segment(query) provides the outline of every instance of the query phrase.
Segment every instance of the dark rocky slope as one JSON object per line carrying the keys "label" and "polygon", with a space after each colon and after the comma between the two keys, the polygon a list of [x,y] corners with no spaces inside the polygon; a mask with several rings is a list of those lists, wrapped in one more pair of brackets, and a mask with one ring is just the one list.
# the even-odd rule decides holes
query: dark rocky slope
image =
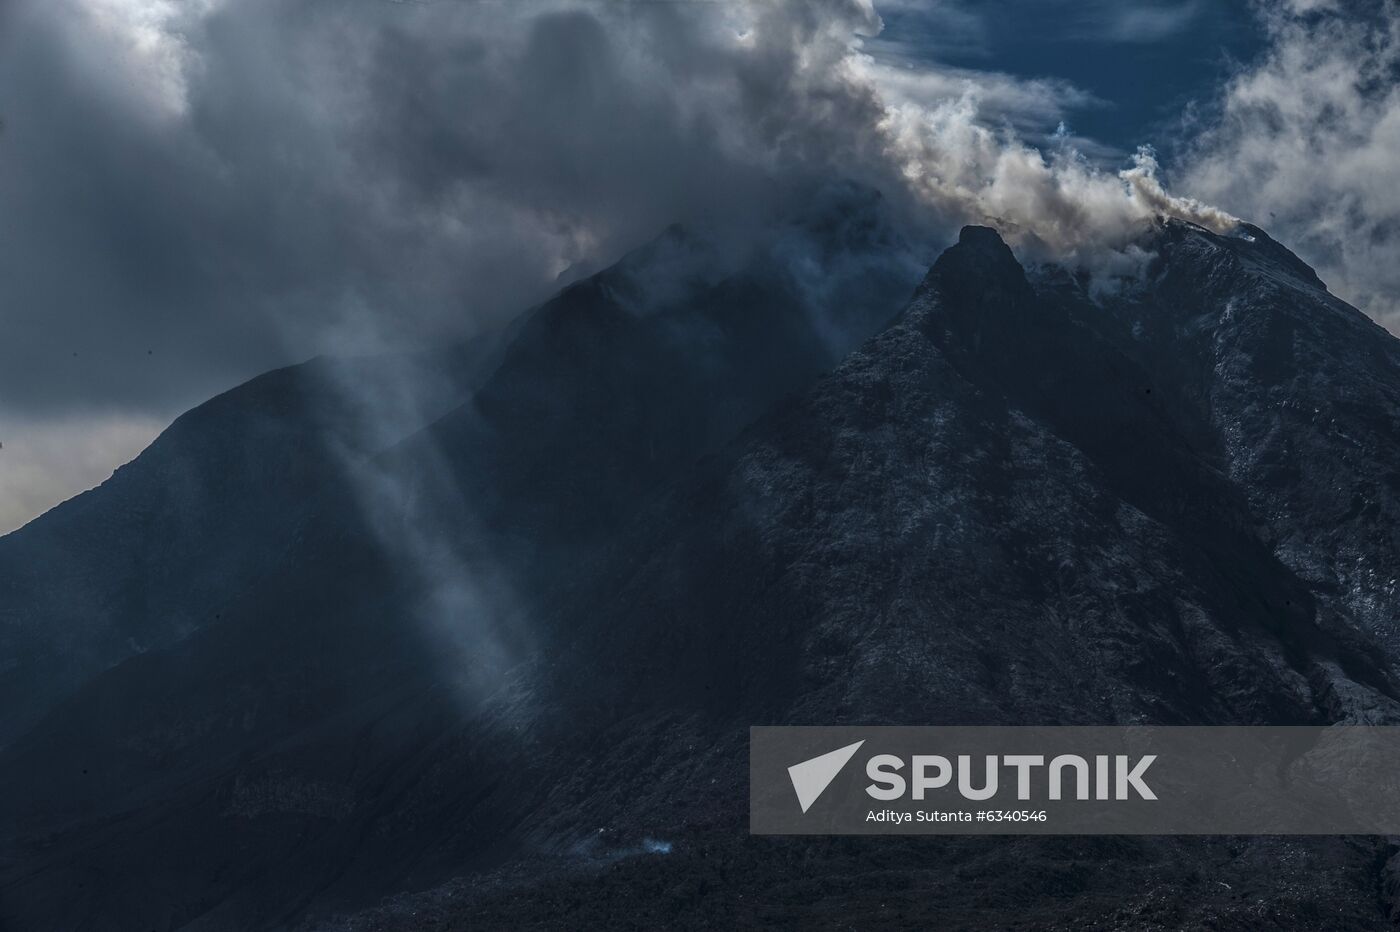
{"label": "dark rocky slope", "polygon": [[[585,710],[593,726],[561,763],[551,797],[517,831],[550,854],[386,906],[326,928],[626,927],[966,928],[1388,928],[1389,845],[1381,839],[753,839],[745,836],[744,726],[753,722],[1240,723],[1395,721],[1395,665],[1362,616],[1342,614],[1294,564],[1256,512],[1264,491],[1245,487],[1234,470],[1225,414],[1162,347],[1133,334],[1133,315],[1193,312],[1165,284],[1235,269],[1234,288],[1256,298],[1256,314],[1338,315],[1331,328],[1362,345],[1327,349],[1338,360],[1391,340],[1310,284],[1277,281],[1292,259],[1278,247],[1169,224],[1152,241],[1160,255],[1145,286],[1094,304],[1066,274],[1045,269],[1032,284],[992,232],[973,229],[939,261],[907,313],[802,399],[768,415],[644,523],[611,577],[561,616],[559,656],[590,671],[555,679],[553,709]],[[1290,287],[1289,305],[1272,308],[1264,299],[1274,287]],[[1350,451],[1317,444],[1318,468]],[[1347,381],[1353,364],[1331,366],[1331,379]],[[647,838],[671,843],[668,855],[647,846]]]}
{"label": "dark rocky slope", "polygon": [[[1251,227],[1230,238],[1170,222],[1143,242],[1157,257],[1143,280],[1094,299],[1073,274],[1045,268],[1028,277],[994,233],[973,227],[939,260],[902,316],[799,397],[773,406],[773,395],[811,377],[825,348],[761,274],[703,286],[691,307],[638,315],[615,278],[582,283],[530,319],[476,399],[375,463],[410,489],[400,518],[445,540],[456,573],[506,577],[529,634],[508,652],[520,661],[485,694],[460,684],[461,657],[415,620],[422,579],[382,568],[383,532],[359,539],[337,523],[315,526],[268,580],[242,590],[229,620],[106,671],[0,755],[0,819],[15,826],[0,868],[0,916],[19,927],[239,929],[326,925],[346,929],[865,927],[1386,928],[1389,846],[1381,839],[767,839],[747,837],[746,726],[758,722],[1391,722],[1398,716],[1392,594],[1352,568],[1390,561],[1395,341],[1327,294],[1296,259]],[[691,312],[724,337],[716,365],[698,369],[666,335]],[[325,918],[400,891],[423,890],[455,874],[465,878],[338,921]],[[757,360],[790,352],[788,369],[748,382]],[[762,408],[769,411],[722,449],[718,440]],[[776,325],[728,315],[777,306]],[[1322,423],[1285,412],[1328,411]]]}
{"label": "dark rocky slope", "polygon": [[[97,488],[70,499],[0,541],[0,747],[14,739],[56,702],[97,673],[147,651],[162,649],[217,620],[238,593],[261,584],[294,552],[312,522],[355,521],[342,475],[347,463],[369,456],[462,399],[489,360],[492,342],[488,339],[440,353],[360,359],[320,359],[267,373],[182,415],[146,450]],[[359,402],[368,396],[383,399],[380,407]],[[359,386],[358,394],[346,393],[345,385]]]}
{"label": "dark rocky slope", "polygon": [[[462,714],[484,689],[502,690],[501,656],[534,647],[511,616],[550,596],[526,582],[578,576],[588,564],[579,535],[597,540],[645,505],[648,492],[787,391],[798,390],[896,312],[913,286],[904,245],[890,240],[878,200],[847,190],[838,202],[784,230],[756,256],[720,264],[701,254],[706,244],[677,230],[595,278],[575,284],[525,318],[471,399],[403,441],[381,433],[359,446],[309,430],[298,416],[274,421],[278,456],[264,460],[244,420],[263,424],[255,382],[220,401],[223,418],[191,417],[196,456],[181,458],[181,424],[127,470],[152,490],[144,499],[116,480],[73,504],[114,523],[127,536],[115,541],[47,515],[11,547],[18,566],[36,539],[77,540],[149,557],[179,587],[161,588],[119,564],[105,570],[117,583],[214,616],[78,672],[36,727],[10,722],[20,735],[3,754],[5,843],[0,914],[19,924],[110,927],[278,927],[313,904],[353,902],[437,880],[515,848],[505,829],[535,798],[519,784],[492,778],[473,747],[485,730],[518,727]],[[404,386],[343,378],[311,413],[363,408],[369,426],[412,427],[382,400]],[[849,263],[849,276],[829,279],[836,293],[854,288],[859,301],[814,300],[774,250]],[[170,461],[190,465],[212,487],[226,467],[235,480],[179,507],[162,469]],[[111,631],[173,622],[175,610],[149,602],[112,611]],[[192,533],[147,541],[146,515],[164,508],[169,500]],[[26,589],[9,603],[37,619],[54,614]],[[229,587],[209,592],[189,583],[217,567]],[[261,561],[255,573],[237,564],[237,547],[248,547]],[[227,550],[207,537],[210,527],[238,534]],[[664,279],[678,265],[696,272],[679,282]]]}
{"label": "dark rocky slope", "polygon": [[707,684],[738,707],[801,710],[814,720],[870,715],[914,721],[1304,722],[1394,715],[1396,686],[1388,655],[1365,634],[1363,618],[1337,616],[1259,531],[1251,490],[1232,480],[1223,436],[1188,399],[1095,329],[1097,309],[1082,302],[1077,315],[1040,298],[1008,250],[990,230],[970,229],[935,267],[901,321],[865,346],[801,402],[774,413],[654,526],[609,602],[598,661],[621,658],[602,680],[633,696],[692,698]]}

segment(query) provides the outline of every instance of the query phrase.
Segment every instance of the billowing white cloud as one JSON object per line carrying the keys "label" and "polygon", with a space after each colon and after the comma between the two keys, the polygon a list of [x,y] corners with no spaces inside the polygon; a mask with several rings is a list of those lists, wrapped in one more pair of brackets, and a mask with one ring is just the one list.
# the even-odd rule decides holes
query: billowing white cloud
{"label": "billowing white cloud", "polygon": [[890,152],[910,189],[931,214],[958,222],[988,223],[1036,258],[1093,266],[1120,267],[1118,259],[1154,216],[1175,216],[1215,229],[1226,229],[1236,222],[1229,214],[1194,200],[1168,195],[1159,178],[1157,161],[1149,149],[1140,150],[1131,167],[1117,173],[1105,172],[1072,149],[1045,151],[978,121],[975,91],[933,107],[892,107],[881,121]]}
{"label": "billowing white cloud", "polygon": [[80,39],[83,58],[76,63],[86,67],[95,87],[119,87],[142,98],[149,111],[178,116],[186,111],[188,83],[199,63],[195,39],[206,17],[216,9],[218,0],[59,0],[52,5],[57,13],[69,19],[73,26],[67,35]]}
{"label": "billowing white cloud", "polygon": [[1046,137],[1075,111],[1109,106],[1107,102],[1067,81],[1050,78],[1021,78],[1002,72],[935,65],[924,59],[885,53],[872,56],[868,75],[878,83],[882,103],[887,107],[915,106],[931,107],[969,95],[975,99],[976,119],[986,125],[1008,124],[1021,135]]}
{"label": "billowing white cloud", "polygon": [[1181,186],[1261,225],[1316,267],[1329,288],[1400,333],[1400,156],[1400,6],[1392,0],[1365,3],[1336,0],[1289,0],[1264,10],[1271,46],[1259,62],[1240,72],[1226,88],[1217,117],[1198,140],[1178,178]]}

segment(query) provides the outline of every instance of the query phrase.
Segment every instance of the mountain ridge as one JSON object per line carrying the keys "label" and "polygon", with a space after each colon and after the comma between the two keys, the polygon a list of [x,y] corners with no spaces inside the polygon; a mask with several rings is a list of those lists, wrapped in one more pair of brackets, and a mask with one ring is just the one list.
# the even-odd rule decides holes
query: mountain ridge
{"label": "mountain ridge", "polygon": [[[1393,451],[1400,455],[1400,381],[1395,342],[1290,267],[1289,252],[1243,227],[1250,240],[1166,222],[1144,242],[1153,254],[1140,285],[1090,293],[1071,273],[1032,269],[1030,275],[994,230],[969,227],[935,262],[906,308],[823,376],[814,349],[784,386],[728,387],[755,417],[723,415],[712,432],[684,420],[707,411],[691,384],[729,385],[726,375],[792,343],[789,325],[737,335],[714,382],[689,383],[664,392],[681,356],[636,359],[665,315],[637,317],[609,301],[596,280],[567,288],[481,397],[398,448],[379,466],[407,479],[397,526],[426,523],[456,555],[448,578],[486,569],[510,580],[530,646],[486,696],[460,690],[471,640],[416,626],[420,578],[379,564],[387,539],[343,524],[319,527],[274,577],[246,592],[237,618],[99,675],[0,756],[0,816],[24,829],[3,841],[0,918],[110,923],[111,928],[409,928],[432,912],[446,928],[618,921],[712,928],[864,917],[876,927],[1029,923],[1066,928],[1081,915],[1105,927],[1386,926],[1393,847],[1381,839],[799,840],[748,837],[745,730],[750,723],[1394,723],[1400,715],[1393,609],[1386,579],[1372,579],[1349,556],[1383,567],[1396,546]],[[769,308],[699,291],[700,317]],[[73,884],[109,875],[134,857],[152,868],[127,886]],[[404,907],[356,913],[379,897],[416,888]],[[648,452],[657,437],[677,450],[656,460]],[[500,608],[471,602],[455,619]]]}
{"label": "mountain ridge", "polygon": [[[410,915],[429,915],[448,929],[511,921],[546,928],[560,914],[586,925],[612,915],[695,928],[820,923],[850,916],[873,928],[1011,926],[1121,928],[1386,927],[1395,905],[1375,892],[1394,888],[1393,846],[1379,839],[924,839],[833,839],[820,847],[785,839],[745,839],[744,772],[720,761],[743,758],[745,724],[1227,722],[1395,722],[1394,661],[1368,640],[1359,619],[1327,618],[1326,599],[1261,537],[1254,502],[1236,492],[1222,420],[1190,382],[1169,389],[1145,365],[1120,357],[1113,381],[1089,379],[1118,399],[1077,417],[1079,358],[1058,356],[1033,337],[1017,359],[988,358],[975,336],[986,307],[948,305],[935,278],[904,315],[799,399],[779,406],[711,461],[653,515],[620,571],[558,626],[577,632],[564,651],[594,672],[563,704],[596,705],[603,750],[588,754],[599,771],[573,804],[537,814],[536,836],[560,839],[599,823],[618,851],[650,832],[674,842],[675,855],[627,857],[601,873],[595,862],[548,862],[530,874],[491,873],[355,916],[359,928],[411,929]],[[1189,417],[1198,442],[1169,461],[1190,468],[1166,493],[1120,475],[1116,490],[1102,478],[1125,465],[1112,455],[1120,405],[1172,424]],[[972,231],[973,269],[999,269],[1013,280],[975,293],[1004,311],[1033,298],[986,232]],[[1111,307],[1079,305],[1113,334],[1128,332],[1115,315],[1155,311],[1163,327],[1202,307],[1134,299]],[[1198,551],[1201,521],[1233,543],[1240,568]],[[1083,334],[1073,314],[1047,322],[1049,335],[1077,334],[1099,358],[1109,338]],[[1127,465],[1150,465],[1158,447],[1137,450]],[[1208,254],[1203,280],[1231,256]],[[1198,275],[1197,254],[1173,275]],[[1025,337],[1029,313],[1004,332]]]}

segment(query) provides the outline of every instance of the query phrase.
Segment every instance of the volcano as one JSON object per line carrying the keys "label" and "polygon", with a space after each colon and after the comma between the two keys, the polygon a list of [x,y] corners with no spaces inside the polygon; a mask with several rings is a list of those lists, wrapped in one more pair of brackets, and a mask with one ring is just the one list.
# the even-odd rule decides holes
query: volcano
{"label": "volcano", "polygon": [[11,659],[0,675],[0,922],[14,929],[951,928],[1388,928],[1398,903],[1396,847],[1384,838],[769,838],[748,836],[747,729],[752,724],[1400,724],[1400,342],[1329,292],[1299,258],[1248,223],[1226,234],[1167,219],[1141,232],[1142,274],[1106,282],[1075,268],[1021,262],[994,229],[968,226],[920,280],[869,202],[860,213],[800,226],[801,240],[825,267],[850,264],[841,288],[816,295],[777,247],[705,275],[676,260],[703,248],[676,230],[613,268],[571,285],[491,343],[391,364],[323,361],[263,377],[189,414],[111,481],[0,540],[0,633]]}

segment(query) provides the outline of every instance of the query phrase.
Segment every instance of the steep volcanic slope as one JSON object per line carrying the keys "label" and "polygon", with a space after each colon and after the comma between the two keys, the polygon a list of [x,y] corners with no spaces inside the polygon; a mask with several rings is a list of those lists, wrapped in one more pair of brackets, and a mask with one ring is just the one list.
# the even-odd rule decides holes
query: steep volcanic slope
{"label": "steep volcanic slope", "polygon": [[[903,245],[890,242],[878,216],[843,201],[835,216],[820,213],[784,233],[774,247],[852,264],[849,278],[825,279],[860,296],[833,315],[772,252],[719,276],[668,280],[668,260],[694,243],[676,231],[616,268],[568,288],[521,325],[475,399],[386,454],[322,479],[337,486],[336,499],[295,486],[223,503],[253,514],[270,505],[311,516],[284,547],[271,549],[267,573],[245,574],[217,619],[173,644],[157,645],[98,675],[3,752],[0,775],[5,841],[0,916],[21,926],[38,922],[118,928],[277,928],[315,904],[354,903],[439,880],[467,864],[488,863],[519,846],[512,827],[538,802],[539,779],[501,779],[491,763],[542,771],[519,744],[522,714],[472,711],[479,696],[461,691],[462,665],[482,662],[477,614],[500,606],[435,601],[438,587],[461,590],[468,576],[501,576],[526,614],[545,593],[512,582],[580,574],[589,557],[579,535],[595,539],[645,505],[646,493],[787,391],[801,389],[855,341],[892,317],[913,287]],[[445,571],[425,579],[421,558],[445,554]],[[375,386],[341,387],[350,400],[372,404]],[[493,683],[514,703],[526,692],[507,679]],[[568,730],[575,719],[560,717],[547,728]],[[219,560],[205,547],[189,559]]]}
{"label": "steep volcanic slope", "polygon": [[[1143,289],[1095,304],[1070,275],[1047,269],[1032,283],[993,232],[972,228],[938,262],[907,313],[804,397],[769,414],[645,522],[593,595],[562,609],[549,709],[576,722],[547,780],[548,797],[516,830],[549,856],[443,888],[324,928],[405,929],[430,920],[452,930],[510,924],[546,927],[841,927],[1388,928],[1391,847],[1380,839],[947,839],[943,840],[746,838],[745,726],[757,722],[1226,723],[1397,721],[1394,656],[1296,565],[1255,511],[1268,496],[1235,467],[1243,449],[1225,427],[1239,420],[1201,373],[1148,339],[1133,310],[1170,315],[1207,300],[1206,292],[1173,286],[1205,268],[1240,268],[1239,301],[1275,279],[1290,257],[1272,245],[1170,225],[1156,233],[1160,259]],[[1342,316],[1349,346],[1332,344],[1309,377],[1345,392],[1356,359],[1388,356],[1392,340],[1319,291],[1292,291],[1288,307],[1256,301],[1255,315]],[[1324,433],[1311,444],[1320,471],[1353,455]],[[1350,547],[1368,548],[1364,529],[1335,529]],[[1232,323],[1227,316],[1201,325],[1223,335]]]}
{"label": "steep volcanic slope", "polygon": [[[414,427],[412,417],[431,418],[461,398],[484,366],[491,348],[488,340],[438,354],[338,360],[322,359],[267,373],[182,415],[145,451],[99,487],[62,504],[0,541],[0,747],[14,739],[53,703],[93,675],[132,656],[168,645],[218,619],[236,596],[280,567],[309,523],[332,514],[353,522],[341,476],[346,461],[372,454]],[[356,399],[373,395],[384,398],[382,409],[366,410]],[[399,422],[386,436],[385,410],[393,409]],[[362,395],[346,393],[345,385],[357,385]]]}
{"label": "steep volcanic slope", "polygon": [[[989,230],[969,229],[933,270],[904,318],[856,354],[802,403],[766,418],[734,460],[668,517],[639,553],[650,555],[613,597],[628,609],[608,614],[599,659],[624,658],[604,681],[627,683],[626,692],[692,696],[702,684],[721,683],[724,700],[751,709],[755,700],[806,709],[815,717],[849,714],[951,722],[1002,721],[1311,721],[1395,708],[1392,665],[1360,635],[1321,616],[1316,593],[1255,534],[1249,490],[1231,481],[1209,425],[1123,351],[1035,291],[1008,249]],[[1339,675],[1353,704],[1331,704]]]}
{"label": "steep volcanic slope", "polygon": [[[339,537],[374,538],[364,520],[366,461],[412,435],[389,466],[368,471],[426,495],[429,508],[448,508],[472,535],[508,524],[527,549],[559,533],[560,518],[577,530],[637,504],[639,493],[722,440],[785,392],[799,390],[897,312],[918,278],[907,245],[897,240],[877,193],[853,186],[837,186],[747,256],[727,257],[701,238],[675,229],[537,308],[515,329],[428,354],[317,360],[265,374],[184,414],[145,451],[98,488],[78,496],[0,540],[0,745],[17,737],[57,700],[98,672],[137,654],[169,645],[221,617],[238,594],[255,589],[304,548],[310,525],[340,525]],[[804,276],[813,262],[827,271]],[[808,279],[829,293],[812,294]]]}
{"label": "steep volcanic slope", "polygon": [[[411,478],[423,503],[420,518],[450,512],[461,525],[447,532],[457,546],[479,545],[483,534],[506,571],[523,570],[517,588],[555,587],[579,570],[580,557],[611,545],[618,531],[657,491],[706,452],[715,450],[782,396],[801,391],[899,313],[923,272],[892,227],[878,194],[859,188],[841,188],[780,229],[747,256],[724,257],[722,247],[675,228],[611,269],[572,285],[526,319],[497,371],[473,398],[397,451],[396,469]],[[444,466],[448,482],[424,468],[430,463]]]}
{"label": "steep volcanic slope", "polygon": [[1153,246],[1160,255],[1148,285],[1109,305],[1132,335],[1132,350],[1156,374],[1181,386],[1183,404],[1208,421],[1219,446],[1222,468],[1248,499],[1252,524],[1261,540],[1306,583],[1316,600],[1319,624],[1354,626],[1385,647],[1389,657],[1400,656],[1396,582],[1400,565],[1400,345],[1367,317],[1330,295],[1310,269],[1259,229],[1247,225],[1228,239],[1185,224],[1172,223],[1164,229]]}

